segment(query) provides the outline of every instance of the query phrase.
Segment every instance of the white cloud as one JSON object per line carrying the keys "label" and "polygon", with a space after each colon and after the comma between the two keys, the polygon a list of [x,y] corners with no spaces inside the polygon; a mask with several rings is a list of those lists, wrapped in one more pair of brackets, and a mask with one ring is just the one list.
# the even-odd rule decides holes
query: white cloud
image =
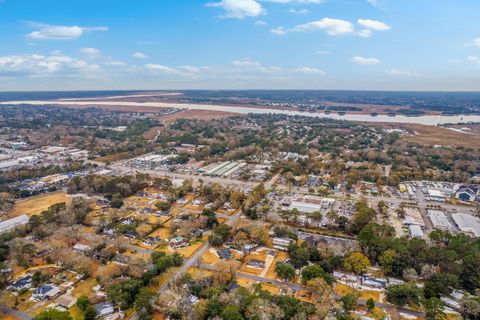
{"label": "white cloud", "polygon": [[478,38],[473,39],[468,43],[466,44],[467,46],[472,47],[476,47],[480,48],[480,37]]}
{"label": "white cloud", "polygon": [[323,18],[323,19],[295,26],[295,27],[290,30],[292,32],[305,32],[319,30],[323,30],[329,35],[341,35],[350,33],[354,31],[353,24],[350,22],[345,20],[328,18]]}
{"label": "white cloud", "polygon": [[13,55],[0,57],[0,75],[39,76],[45,75],[62,74],[66,75],[71,74],[87,74],[101,71],[100,65],[95,64],[91,64],[84,60],[74,58],[59,54],[55,54],[47,56],[45,55],[32,54],[28,55]]}
{"label": "white cloud", "polygon": [[355,56],[351,58],[350,61],[357,64],[366,65],[372,65],[380,63],[380,60],[376,58],[368,58],[360,56]]}
{"label": "white cloud", "polygon": [[409,70],[403,70],[392,68],[394,69],[390,69],[387,73],[393,76],[407,77],[412,76],[419,76],[416,73]]}
{"label": "white cloud", "polygon": [[258,20],[260,21],[257,21],[253,24],[256,26],[265,26],[269,24],[264,21]]}
{"label": "white cloud", "polygon": [[372,31],[368,29],[363,29],[361,30],[356,32],[355,34],[360,37],[364,38],[368,38],[371,37],[372,33]]}
{"label": "white cloud", "polygon": [[219,17],[224,18],[230,18],[243,19],[249,17],[254,17],[262,15],[266,13],[260,3],[254,0],[221,0],[220,2],[208,3],[207,2],[207,6],[212,7],[218,7],[223,9],[224,13]]}
{"label": "white cloud", "polygon": [[88,47],[86,48],[81,48],[80,51],[84,56],[90,59],[96,59],[101,57],[101,51],[95,48]]}
{"label": "white cloud", "polygon": [[284,4],[317,4],[325,2],[325,0],[261,0],[265,2],[270,2]]}
{"label": "white cloud", "polygon": [[148,57],[145,53],[141,52],[135,52],[131,55],[135,58],[140,59],[147,59]]}
{"label": "white cloud", "polygon": [[176,69],[165,65],[155,64],[147,64],[144,66],[147,71],[153,71],[151,72],[161,73],[174,74],[178,73],[178,69],[177,71]]}
{"label": "white cloud", "polygon": [[359,25],[367,29],[378,31],[386,31],[390,30],[390,26],[383,22],[378,21],[374,20],[366,19],[358,19],[357,22]]}
{"label": "white cloud", "polygon": [[302,68],[297,68],[292,70],[293,72],[307,74],[325,74],[325,72],[324,71],[317,68],[311,67],[300,67]]}
{"label": "white cloud", "polygon": [[302,9],[291,9],[288,11],[289,13],[298,14],[303,15],[301,14],[306,14],[310,12],[310,10],[304,8]]}
{"label": "white cloud", "polygon": [[469,61],[480,61],[480,58],[479,58],[475,56],[468,56],[467,59]]}
{"label": "white cloud", "polygon": [[34,22],[29,22],[29,25],[39,29],[39,30],[32,32],[26,36],[32,40],[72,40],[80,38],[84,34],[89,32],[100,31],[108,31],[108,27],[92,27],[70,26],[64,26],[43,24]]}
{"label": "white cloud", "polygon": [[286,31],[283,27],[277,27],[269,30],[273,34],[281,36],[286,34],[287,33],[287,29]]}
{"label": "white cloud", "polygon": [[284,35],[290,32],[305,32],[318,30],[322,30],[328,34],[333,36],[351,34],[361,37],[366,38],[370,37],[374,31],[386,31],[391,28],[385,23],[379,21],[367,19],[358,19],[357,23],[361,28],[360,30],[356,30],[352,22],[346,20],[330,18],[324,18],[320,20],[297,25],[292,28],[287,29],[283,27],[278,27],[270,30],[270,32],[276,35]]}
{"label": "white cloud", "polygon": [[323,55],[327,55],[331,53],[331,51],[325,50],[321,50],[317,51],[317,53]]}

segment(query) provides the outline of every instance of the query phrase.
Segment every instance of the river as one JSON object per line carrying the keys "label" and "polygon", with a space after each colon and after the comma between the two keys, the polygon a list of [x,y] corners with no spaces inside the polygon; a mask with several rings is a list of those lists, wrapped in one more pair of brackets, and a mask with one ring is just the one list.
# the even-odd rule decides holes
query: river
{"label": "river", "polygon": [[269,108],[260,108],[222,105],[194,104],[160,103],[162,102],[138,102],[116,101],[105,101],[101,99],[97,101],[91,101],[79,100],[75,101],[55,100],[44,101],[40,100],[22,101],[0,102],[0,105],[17,105],[21,104],[36,105],[94,106],[126,106],[150,108],[173,108],[230,112],[241,114],[247,114],[251,113],[258,114],[278,114],[293,115],[313,117],[352,121],[388,123],[403,123],[429,125],[435,125],[451,123],[461,123],[480,122],[480,115],[456,115],[452,116],[444,115],[425,115],[413,117],[398,115],[393,116],[383,115],[373,116],[369,114],[349,114],[341,115],[333,113],[319,113],[299,111],[293,111]]}

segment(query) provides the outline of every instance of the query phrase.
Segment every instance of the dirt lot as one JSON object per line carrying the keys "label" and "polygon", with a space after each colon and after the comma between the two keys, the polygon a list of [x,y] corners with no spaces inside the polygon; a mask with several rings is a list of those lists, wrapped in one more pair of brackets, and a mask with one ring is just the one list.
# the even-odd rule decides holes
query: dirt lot
{"label": "dirt lot", "polygon": [[52,205],[58,203],[64,202],[69,203],[71,200],[67,196],[65,192],[61,191],[57,191],[51,193],[39,195],[20,200],[16,202],[13,209],[9,214],[10,218],[24,214],[30,216],[38,214],[47,209]]}

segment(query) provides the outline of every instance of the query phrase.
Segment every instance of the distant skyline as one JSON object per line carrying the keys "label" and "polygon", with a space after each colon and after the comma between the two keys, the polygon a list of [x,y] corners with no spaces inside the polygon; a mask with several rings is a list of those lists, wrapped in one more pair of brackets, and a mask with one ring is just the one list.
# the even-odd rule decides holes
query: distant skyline
{"label": "distant skyline", "polygon": [[480,0],[192,0],[96,0],[0,0],[0,91],[55,90],[246,89],[389,90],[461,91],[480,91]]}

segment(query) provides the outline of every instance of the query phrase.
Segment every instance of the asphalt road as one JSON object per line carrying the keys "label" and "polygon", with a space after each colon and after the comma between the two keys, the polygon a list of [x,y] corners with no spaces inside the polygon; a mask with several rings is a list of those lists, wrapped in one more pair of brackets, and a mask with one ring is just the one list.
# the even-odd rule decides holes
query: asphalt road
{"label": "asphalt road", "polygon": [[31,320],[32,318],[29,314],[10,308],[4,305],[0,304],[0,311],[5,314],[8,315],[13,316],[20,319],[25,320]]}

